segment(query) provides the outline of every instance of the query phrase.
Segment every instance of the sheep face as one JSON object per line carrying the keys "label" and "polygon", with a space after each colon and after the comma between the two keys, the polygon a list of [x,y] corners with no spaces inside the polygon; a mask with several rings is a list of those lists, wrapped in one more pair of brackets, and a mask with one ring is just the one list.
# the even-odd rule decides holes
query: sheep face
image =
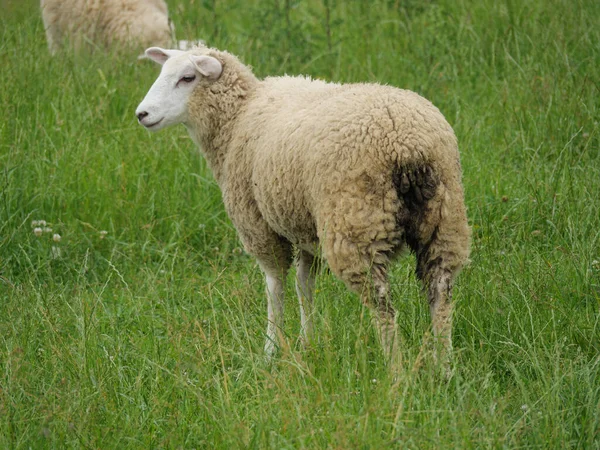
{"label": "sheep face", "polygon": [[136,110],[136,115],[141,125],[152,131],[156,131],[171,125],[188,122],[188,100],[195,88],[202,79],[214,80],[218,79],[222,71],[222,64],[216,59],[206,55],[199,55],[179,50],[167,50],[156,47],[146,49],[145,55],[150,59],[162,65],[161,73],[150,89],[145,97]]}

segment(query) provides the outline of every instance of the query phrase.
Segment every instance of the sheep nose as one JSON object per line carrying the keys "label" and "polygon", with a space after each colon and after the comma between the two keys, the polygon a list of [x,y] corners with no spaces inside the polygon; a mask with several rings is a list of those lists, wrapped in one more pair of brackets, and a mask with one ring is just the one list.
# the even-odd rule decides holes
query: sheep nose
{"label": "sheep nose", "polygon": [[144,111],[137,113],[137,117],[140,122],[146,117],[148,116],[148,112]]}

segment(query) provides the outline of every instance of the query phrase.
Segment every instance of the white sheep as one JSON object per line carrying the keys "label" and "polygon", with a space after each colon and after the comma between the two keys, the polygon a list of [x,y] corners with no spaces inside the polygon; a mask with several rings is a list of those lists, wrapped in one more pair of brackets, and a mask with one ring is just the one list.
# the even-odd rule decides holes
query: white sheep
{"label": "white sheep", "polygon": [[164,0],[41,0],[41,10],[49,48],[52,53],[58,51],[67,40],[76,49],[90,47],[111,48],[132,46],[141,50],[152,45],[169,46],[173,43],[172,39],[173,31],[168,15],[167,5]]}
{"label": "white sheep", "polygon": [[247,252],[255,257],[266,276],[268,304],[267,355],[274,353],[278,329],[283,325],[284,279],[292,261],[293,247],[298,250],[296,287],[299,299],[303,340],[310,341],[312,333],[313,265],[318,246],[332,271],[360,296],[372,312],[385,355],[395,364],[400,361],[394,308],[391,303],[388,276],[388,263],[407,246],[417,255],[417,276],[423,281],[428,297],[438,355],[447,363],[451,348],[452,309],[451,294],[453,279],[468,258],[470,238],[461,179],[461,170],[455,134],[438,109],[414,92],[375,84],[334,84],[303,77],[271,77],[260,80],[232,54],[214,49],[200,48],[187,52],[149,47],[147,57],[163,65],[161,73],[137,109],[138,122],[152,132],[182,122],[201,149],[221,189],[225,207]]}

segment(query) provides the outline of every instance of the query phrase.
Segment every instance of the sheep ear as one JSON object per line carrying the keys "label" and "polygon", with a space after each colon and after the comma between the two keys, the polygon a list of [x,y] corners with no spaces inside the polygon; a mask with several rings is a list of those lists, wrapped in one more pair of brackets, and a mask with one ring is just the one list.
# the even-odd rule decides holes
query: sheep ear
{"label": "sheep ear", "polygon": [[203,55],[190,55],[190,59],[193,63],[198,71],[204,76],[211,80],[216,80],[220,77],[223,68],[221,63],[215,58],[209,56]]}
{"label": "sheep ear", "polygon": [[157,47],[150,47],[145,52],[145,57],[152,60],[158,64],[163,65],[170,58],[179,54],[185,53],[179,50],[170,50],[164,49]]}

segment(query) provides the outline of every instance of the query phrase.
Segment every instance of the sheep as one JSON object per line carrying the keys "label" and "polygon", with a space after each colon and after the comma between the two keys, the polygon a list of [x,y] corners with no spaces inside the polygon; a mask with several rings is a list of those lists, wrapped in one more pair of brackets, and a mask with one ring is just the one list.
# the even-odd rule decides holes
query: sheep
{"label": "sheep", "polygon": [[452,288],[455,277],[470,256],[470,230],[467,221],[457,140],[452,129],[436,106],[414,92],[377,84],[335,84],[296,75],[258,79],[249,68],[228,52],[202,47],[187,52],[153,47],[146,50],[147,57],[162,65],[160,74],[135,112],[139,123],[152,132],[181,122],[198,145],[221,190],[223,201],[246,252],[255,257],[266,278],[268,321],[264,351],[269,359],[276,350],[278,331],[283,325],[284,282],[295,252],[296,284],[301,319],[301,339],[308,344],[313,338],[313,293],[315,282],[314,262],[324,259],[330,270],[361,298],[370,311],[386,360],[398,368],[401,362],[395,310],[390,297],[389,263],[407,247],[416,255],[416,274],[423,284],[429,302],[435,346],[433,357],[448,371],[452,344]]}
{"label": "sheep", "polygon": [[173,30],[168,15],[167,5],[164,0],[41,0],[41,10],[49,48],[53,55],[61,48],[67,38],[71,40],[70,44],[77,50],[90,46],[104,48],[109,48],[138,46],[140,50],[152,45],[171,46]]}

